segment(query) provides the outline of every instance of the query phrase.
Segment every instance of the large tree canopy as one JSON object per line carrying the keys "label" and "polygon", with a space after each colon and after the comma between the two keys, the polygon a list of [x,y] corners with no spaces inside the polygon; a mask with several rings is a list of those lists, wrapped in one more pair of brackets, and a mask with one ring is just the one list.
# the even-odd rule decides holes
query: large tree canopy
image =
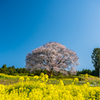
{"label": "large tree canopy", "polygon": [[61,69],[72,67],[78,65],[78,58],[75,52],[70,50],[71,49],[66,48],[65,46],[60,44],[61,43],[54,42],[50,42],[40,47],[35,49],[36,50],[32,50],[32,53],[28,53],[26,57],[26,68],[28,69],[32,69],[29,71],[33,71],[35,69],[39,69],[46,68],[46,70],[48,70],[51,74],[53,70],[58,71]]}

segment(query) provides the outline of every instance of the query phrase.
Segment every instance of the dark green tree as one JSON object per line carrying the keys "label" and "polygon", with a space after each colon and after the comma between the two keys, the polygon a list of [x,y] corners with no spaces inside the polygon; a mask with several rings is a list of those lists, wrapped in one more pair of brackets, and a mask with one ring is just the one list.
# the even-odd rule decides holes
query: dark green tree
{"label": "dark green tree", "polygon": [[92,58],[92,62],[94,66],[96,71],[99,73],[99,79],[100,77],[100,48],[94,48],[91,58]]}
{"label": "dark green tree", "polygon": [[27,73],[29,72],[25,69],[27,68],[23,68],[22,73]]}
{"label": "dark green tree", "polygon": [[2,67],[3,69],[7,69],[7,67],[5,63]]}
{"label": "dark green tree", "polygon": [[2,74],[3,73],[6,73],[7,72],[7,68],[6,64],[4,64],[1,69]]}
{"label": "dark green tree", "polygon": [[7,70],[7,74],[9,75],[13,75],[14,72],[13,71],[12,67],[8,67]]}

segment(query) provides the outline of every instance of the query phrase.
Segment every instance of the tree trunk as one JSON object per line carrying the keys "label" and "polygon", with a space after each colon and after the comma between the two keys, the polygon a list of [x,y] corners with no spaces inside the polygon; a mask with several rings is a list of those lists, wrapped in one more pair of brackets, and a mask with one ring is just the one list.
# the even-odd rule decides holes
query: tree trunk
{"label": "tree trunk", "polygon": [[99,69],[99,79],[100,77],[100,67]]}
{"label": "tree trunk", "polygon": [[50,72],[49,70],[47,73],[49,77],[50,78],[53,73],[53,67]]}
{"label": "tree trunk", "polygon": [[50,78],[51,77],[50,72],[47,72],[48,77]]}
{"label": "tree trunk", "polygon": [[50,78],[51,76],[51,72],[47,72],[48,77]]}

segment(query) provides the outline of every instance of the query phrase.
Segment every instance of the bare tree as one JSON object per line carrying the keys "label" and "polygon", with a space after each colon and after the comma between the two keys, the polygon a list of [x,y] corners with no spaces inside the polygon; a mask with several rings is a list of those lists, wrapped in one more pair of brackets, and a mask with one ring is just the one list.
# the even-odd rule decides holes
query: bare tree
{"label": "bare tree", "polygon": [[32,71],[36,69],[39,69],[46,68],[46,69],[49,73],[48,72],[49,78],[53,72],[53,70],[58,71],[61,69],[65,69],[66,68],[75,66],[79,64],[78,62],[78,58],[75,52],[70,50],[71,49],[66,48],[65,46],[60,44],[61,43],[54,42],[50,42],[40,47],[35,49],[36,50],[32,50],[32,53],[28,53],[26,57],[26,68],[28,69],[32,69],[29,71]]}

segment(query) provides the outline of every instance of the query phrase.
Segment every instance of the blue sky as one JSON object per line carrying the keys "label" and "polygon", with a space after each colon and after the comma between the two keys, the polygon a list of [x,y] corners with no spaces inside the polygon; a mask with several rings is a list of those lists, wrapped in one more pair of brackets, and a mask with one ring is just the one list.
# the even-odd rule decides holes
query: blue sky
{"label": "blue sky", "polygon": [[100,0],[0,0],[0,66],[1,68],[3,64],[5,64],[9,67],[14,65],[16,68],[25,67],[25,60],[27,53],[32,51],[32,50],[41,46],[46,43],[51,42],[58,42],[72,50],[76,52],[78,57],[79,57],[79,61],[80,65],[78,67],[77,65],[77,70],[88,69],[93,70],[94,68],[92,62],[91,55],[93,51],[94,48],[100,47]]}

